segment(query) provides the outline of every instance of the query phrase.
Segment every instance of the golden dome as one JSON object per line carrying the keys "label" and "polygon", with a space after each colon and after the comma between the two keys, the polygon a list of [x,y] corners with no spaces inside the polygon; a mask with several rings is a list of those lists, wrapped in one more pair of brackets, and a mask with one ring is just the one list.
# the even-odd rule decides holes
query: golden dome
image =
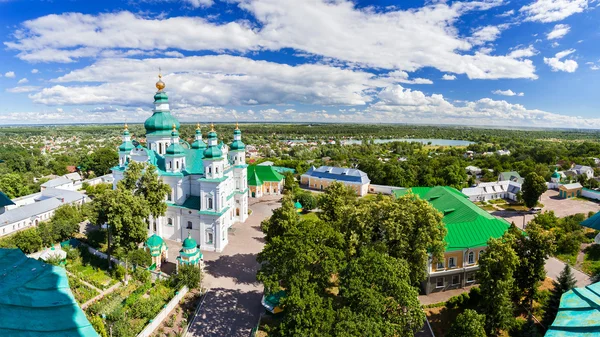
{"label": "golden dome", "polygon": [[196,130],[200,130],[200,123],[197,123],[196,128]]}
{"label": "golden dome", "polygon": [[128,130],[128,127],[127,122],[124,126],[124,130]]}
{"label": "golden dome", "polygon": [[214,125],[211,121],[211,130],[209,130],[214,132],[215,131],[214,126]]}
{"label": "golden dome", "polygon": [[159,76],[159,80],[160,81],[156,82],[156,88],[160,91],[164,89],[166,85],[162,80],[162,76],[159,72],[158,78]]}
{"label": "golden dome", "polygon": [[239,130],[239,125],[237,121],[236,120],[235,130]]}

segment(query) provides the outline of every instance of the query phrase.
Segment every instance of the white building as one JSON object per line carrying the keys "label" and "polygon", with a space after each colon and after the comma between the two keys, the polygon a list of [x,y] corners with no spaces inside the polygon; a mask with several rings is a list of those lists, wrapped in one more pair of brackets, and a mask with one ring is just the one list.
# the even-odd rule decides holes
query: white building
{"label": "white building", "polygon": [[159,80],[156,85],[159,91],[155,94],[153,115],[145,121],[146,137],[146,147],[133,144],[126,125],[123,135],[123,142],[119,147],[119,165],[112,168],[114,188],[123,177],[128,165],[131,161],[147,163],[157,167],[159,178],[171,187],[171,191],[166,200],[168,207],[165,215],[151,221],[148,229],[149,235],[156,234],[165,239],[183,241],[189,235],[200,244],[200,249],[221,252],[228,243],[228,229],[236,222],[244,222],[247,218],[248,206],[247,166],[245,160],[245,145],[241,140],[241,132],[237,126],[234,132],[234,141],[228,146],[218,142],[217,134],[212,127],[208,135],[208,145],[203,141],[200,126],[197,126],[195,140],[191,145],[180,139],[178,131],[180,124],[170,113],[168,98],[164,90],[165,83]]}
{"label": "white building", "polygon": [[28,202],[18,207],[6,207],[4,212],[0,214],[0,236],[7,235],[23,229],[38,225],[39,222],[49,220],[53,215],[55,210],[61,206],[67,204],[73,204],[80,205],[84,203],[86,199],[85,195],[78,192],[55,188],[47,188],[41,191],[43,192],[28,196],[22,198]]}
{"label": "white building", "polygon": [[521,184],[515,181],[505,180],[506,181],[489,182],[481,183],[476,186],[462,189],[462,193],[468,196],[470,200],[474,202],[479,201],[486,201],[498,199],[509,199],[515,201],[517,200],[516,194],[521,190]]}
{"label": "white building", "polygon": [[575,177],[581,175],[583,175],[587,177],[587,179],[590,179],[594,177],[594,171],[592,167],[581,165],[575,165],[574,167],[569,170],[565,171],[566,176]]}
{"label": "white building", "polygon": [[73,181],[65,176],[60,176],[60,177],[50,180],[46,182],[41,185],[40,186],[41,191],[42,191],[48,188],[54,188],[67,190],[74,191],[75,189]]}

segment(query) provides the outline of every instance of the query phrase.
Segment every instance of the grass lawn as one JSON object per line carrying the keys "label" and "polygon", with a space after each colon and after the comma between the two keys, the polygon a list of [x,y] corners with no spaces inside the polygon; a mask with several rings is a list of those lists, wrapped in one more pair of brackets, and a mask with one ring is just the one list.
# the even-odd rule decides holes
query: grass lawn
{"label": "grass lawn", "polygon": [[67,269],[72,273],[81,279],[101,289],[106,289],[116,283],[117,281],[110,277],[108,273],[96,267],[90,265],[84,264],[77,260],[67,263]]}
{"label": "grass lawn", "polygon": [[585,249],[584,252],[585,253],[582,268],[584,272],[591,275],[597,275],[600,271],[600,245],[594,244]]}
{"label": "grass lawn", "polygon": [[301,219],[308,219],[317,220],[318,218],[316,213],[314,212],[310,212],[308,213],[301,213],[300,215]]}
{"label": "grass lawn", "polygon": [[479,207],[486,211],[491,212],[496,211],[496,209],[491,205],[479,205]]}
{"label": "grass lawn", "polygon": [[566,254],[559,254],[555,256],[555,257],[564,262],[566,262],[570,264],[572,266],[576,265],[577,259],[577,254],[568,255]]}

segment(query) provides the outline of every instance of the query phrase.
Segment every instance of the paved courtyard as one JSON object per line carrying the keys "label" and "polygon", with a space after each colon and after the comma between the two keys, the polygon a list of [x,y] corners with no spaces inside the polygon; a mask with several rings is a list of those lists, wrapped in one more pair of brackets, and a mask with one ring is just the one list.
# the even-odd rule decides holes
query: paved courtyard
{"label": "paved courtyard", "polygon": [[[204,288],[210,289],[199,312],[190,328],[189,336],[199,337],[248,336],[251,330],[256,324],[263,309],[260,303],[263,289],[260,283],[256,281],[256,273],[259,266],[256,260],[257,253],[261,252],[264,245],[263,234],[260,229],[260,223],[272,214],[272,210],[279,207],[281,197],[275,196],[266,196],[259,200],[251,199],[249,208],[253,211],[245,223],[238,223],[232,226],[229,233],[229,243],[222,253],[204,252],[205,268],[203,283]],[[176,252],[174,257],[169,257],[170,261],[176,257]],[[169,255],[173,254],[169,247]]]}
{"label": "paved courtyard", "polygon": [[[596,212],[600,211],[600,204],[592,201],[577,199],[562,199],[558,197],[558,191],[554,190],[547,190],[541,197],[541,202],[544,206],[542,211],[554,211],[557,217],[563,217],[579,213],[587,214],[589,211]],[[510,211],[497,211],[492,213],[492,214],[505,219],[510,222],[514,222],[519,228],[523,229],[523,224],[529,222],[536,215],[532,214],[519,213]]]}

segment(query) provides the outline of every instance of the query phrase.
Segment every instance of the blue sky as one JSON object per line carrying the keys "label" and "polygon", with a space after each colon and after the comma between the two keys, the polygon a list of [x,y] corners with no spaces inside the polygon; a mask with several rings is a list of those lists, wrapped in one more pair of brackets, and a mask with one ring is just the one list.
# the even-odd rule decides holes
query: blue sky
{"label": "blue sky", "polygon": [[439,124],[600,128],[600,9],[598,0],[440,1],[253,0],[181,0],[105,1],[66,0],[45,1],[23,0],[0,0],[0,35],[3,47],[0,51],[0,90],[6,98],[0,108],[0,124],[92,122],[141,122],[150,116],[157,72],[161,66],[174,114],[183,122],[252,121],[414,123]]}

